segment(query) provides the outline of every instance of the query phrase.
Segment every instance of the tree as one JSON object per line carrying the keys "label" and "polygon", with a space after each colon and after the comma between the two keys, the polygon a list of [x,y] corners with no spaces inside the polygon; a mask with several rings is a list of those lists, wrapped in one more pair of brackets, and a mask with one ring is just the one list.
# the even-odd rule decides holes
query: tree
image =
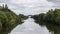
{"label": "tree", "polygon": [[[22,19],[24,19],[25,16],[23,15],[23,17],[22,17],[22,14],[21,15],[17,15],[12,11],[10,9],[9,10],[7,4],[5,5],[5,8],[3,7],[4,8],[4,10],[2,9],[2,10],[0,10],[0,34],[7,34],[10,33],[12,29],[14,29],[17,25],[22,24]],[[21,18],[23,18],[21,19]],[[4,5],[3,6],[4,6]]]}
{"label": "tree", "polygon": [[34,18],[36,23],[37,23],[43,26],[44,24],[50,32],[54,32],[54,34],[60,34],[60,9],[56,9],[54,10],[52,9],[50,10],[45,14],[41,14],[43,13],[37,15],[33,15],[32,18]]}
{"label": "tree", "polygon": [[5,8],[7,11],[8,7],[7,4],[5,4]]}

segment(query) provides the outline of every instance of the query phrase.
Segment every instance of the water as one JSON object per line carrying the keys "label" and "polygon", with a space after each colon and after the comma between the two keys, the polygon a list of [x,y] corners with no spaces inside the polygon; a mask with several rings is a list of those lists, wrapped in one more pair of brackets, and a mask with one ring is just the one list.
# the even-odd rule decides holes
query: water
{"label": "water", "polygon": [[30,18],[30,17],[26,20],[24,20],[24,23],[20,25],[19,25],[15,28],[12,30],[10,34],[51,34],[47,28],[45,27],[47,26],[40,26],[40,25],[35,23],[33,18]]}

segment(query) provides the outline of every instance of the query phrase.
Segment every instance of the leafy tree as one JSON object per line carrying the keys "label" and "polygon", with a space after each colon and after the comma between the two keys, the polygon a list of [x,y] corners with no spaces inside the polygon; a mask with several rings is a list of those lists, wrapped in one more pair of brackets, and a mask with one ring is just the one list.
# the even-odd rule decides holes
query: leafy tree
{"label": "leafy tree", "polygon": [[8,7],[6,3],[5,5],[5,9],[8,9]]}
{"label": "leafy tree", "polygon": [[[17,15],[12,11],[9,9],[8,8],[7,3],[4,8],[4,4],[1,11],[1,8],[0,11],[0,34],[7,34],[11,32],[11,30],[15,28],[18,24],[22,24],[23,23],[22,20],[26,19],[24,18],[25,16],[21,14],[22,15]],[[3,9],[4,9],[4,10],[3,11]],[[22,16],[23,16],[23,17],[22,18]]]}
{"label": "leafy tree", "polygon": [[[32,16],[32,18],[34,18],[36,23],[37,23],[43,26],[44,25],[47,27],[50,32],[54,32],[54,34],[60,34],[60,9],[54,9],[56,10],[50,9],[52,10],[49,10],[46,14],[42,13],[41,14]],[[36,17],[38,18],[35,18]]]}

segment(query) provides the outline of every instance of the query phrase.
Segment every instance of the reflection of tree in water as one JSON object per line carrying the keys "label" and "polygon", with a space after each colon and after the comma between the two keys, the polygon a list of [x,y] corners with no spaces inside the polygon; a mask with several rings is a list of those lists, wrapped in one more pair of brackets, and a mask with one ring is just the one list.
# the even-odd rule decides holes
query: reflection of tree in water
{"label": "reflection of tree in water", "polygon": [[60,9],[51,10],[53,9],[49,10],[49,12],[45,13],[47,14],[41,13],[42,14],[32,16],[32,18],[34,18],[36,23],[37,23],[43,26],[43,25],[47,25],[46,26],[50,32],[54,32],[54,34],[60,34]]}

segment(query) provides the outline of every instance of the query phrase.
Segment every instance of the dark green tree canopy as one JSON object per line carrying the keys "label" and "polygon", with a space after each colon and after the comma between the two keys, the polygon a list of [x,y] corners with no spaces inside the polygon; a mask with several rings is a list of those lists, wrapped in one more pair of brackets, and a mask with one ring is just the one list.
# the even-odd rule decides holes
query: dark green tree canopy
{"label": "dark green tree canopy", "polygon": [[52,9],[50,10],[45,14],[46,13],[42,13],[38,15],[33,15],[32,18],[34,18],[36,23],[37,23],[43,26],[44,25],[47,27],[50,32],[52,32],[53,30],[54,34],[60,34],[60,9],[56,9],[54,10]]}
{"label": "dark green tree canopy", "polygon": [[19,15],[17,15],[12,11],[8,8],[7,4],[2,6],[0,8],[1,8],[0,11],[0,34],[6,34],[10,33],[12,29],[16,27],[18,25],[23,23],[22,20],[27,19],[23,17],[27,17],[21,14]]}

